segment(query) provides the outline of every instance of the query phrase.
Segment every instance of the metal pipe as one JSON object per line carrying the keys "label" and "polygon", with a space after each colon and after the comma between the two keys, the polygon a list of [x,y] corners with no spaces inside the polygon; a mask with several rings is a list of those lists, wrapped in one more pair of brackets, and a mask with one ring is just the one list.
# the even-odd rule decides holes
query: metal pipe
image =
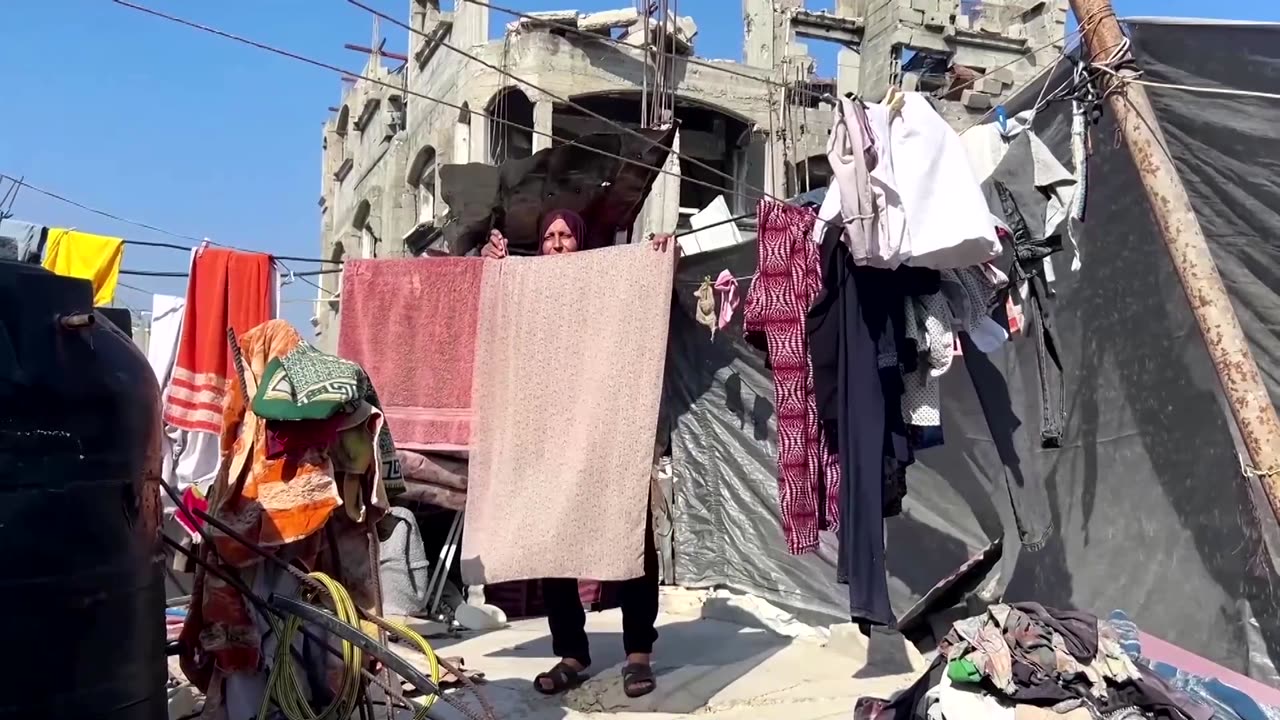
{"label": "metal pipe", "polygon": [[[1212,361],[1252,465],[1245,474],[1258,476],[1274,515],[1280,520],[1280,421],[1266,389],[1189,198],[1171,157],[1165,151],[1167,145],[1144,86],[1122,81],[1107,96],[1122,137],[1138,171],[1142,186]],[[1126,42],[1110,0],[1069,0],[1080,25],[1092,62],[1107,59]]]}

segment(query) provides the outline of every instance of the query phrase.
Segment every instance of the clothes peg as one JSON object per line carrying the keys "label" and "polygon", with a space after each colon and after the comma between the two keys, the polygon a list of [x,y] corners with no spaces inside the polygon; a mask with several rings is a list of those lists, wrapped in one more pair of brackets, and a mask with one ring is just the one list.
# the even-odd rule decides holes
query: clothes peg
{"label": "clothes peg", "polygon": [[204,251],[210,244],[209,238],[204,238],[197,250],[197,258],[202,257]]}
{"label": "clothes peg", "polygon": [[1008,130],[1008,115],[1004,105],[998,105],[995,109],[995,114],[999,130],[1003,134],[1007,134]]}

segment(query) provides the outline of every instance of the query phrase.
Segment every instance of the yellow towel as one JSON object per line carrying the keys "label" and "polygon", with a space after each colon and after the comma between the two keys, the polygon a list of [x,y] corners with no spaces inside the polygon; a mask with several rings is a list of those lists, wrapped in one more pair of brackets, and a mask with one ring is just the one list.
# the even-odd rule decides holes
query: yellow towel
{"label": "yellow towel", "polygon": [[123,240],[119,238],[95,235],[74,230],[51,228],[48,233],[48,239],[43,267],[59,275],[90,280],[94,287],[94,306],[104,306],[112,300],[117,287],[123,252]]}

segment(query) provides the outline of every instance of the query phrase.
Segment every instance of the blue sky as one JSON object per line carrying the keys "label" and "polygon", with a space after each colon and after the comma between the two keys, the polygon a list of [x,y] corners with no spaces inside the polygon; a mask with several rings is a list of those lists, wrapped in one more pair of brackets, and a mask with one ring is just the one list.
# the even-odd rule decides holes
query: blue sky
{"label": "blue sky", "polygon": [[[5,110],[0,115],[0,172],[19,176],[85,204],[180,233],[285,255],[318,256],[321,131],[327,107],[338,103],[341,82],[330,73],[144,15],[103,0],[24,0],[5,3],[6,40],[0,44],[0,67],[5,68]],[[368,44],[372,31],[370,16],[340,0],[138,0],[141,4],[274,44],[344,67],[358,70],[364,57],[341,48],[344,43]],[[1280,21],[1280,3],[1267,0],[1114,0],[1119,15],[1161,15]],[[702,57],[741,58],[740,0],[680,0],[680,10],[701,22],[696,44]],[[23,190],[14,208],[17,218],[141,240],[175,242],[172,238],[125,225]],[[128,246],[125,268],[172,271],[185,269],[186,255],[172,250]],[[584,11],[625,7],[633,0],[507,0],[497,3],[526,11],[571,7]],[[284,291],[285,315],[307,335],[313,288],[299,283]],[[182,280],[132,277],[121,280],[144,291],[182,294]],[[365,0],[387,14],[406,17],[410,0]],[[151,307],[147,293],[123,289],[119,301],[138,310]],[[833,64],[834,48],[809,44],[828,75]],[[404,50],[405,36],[387,31],[389,49]],[[810,9],[831,9],[834,0],[808,0]],[[493,13],[494,31],[511,18]]]}

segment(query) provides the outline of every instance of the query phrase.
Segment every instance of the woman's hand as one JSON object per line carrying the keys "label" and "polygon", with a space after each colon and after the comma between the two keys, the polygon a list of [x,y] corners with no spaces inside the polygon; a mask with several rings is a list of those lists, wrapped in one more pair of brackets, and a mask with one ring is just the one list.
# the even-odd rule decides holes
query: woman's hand
{"label": "woman's hand", "polygon": [[501,259],[507,257],[508,253],[508,242],[504,235],[497,229],[492,229],[487,242],[481,252],[481,257],[492,259]]}
{"label": "woman's hand", "polygon": [[650,239],[652,248],[656,251],[664,252],[670,247],[674,247],[678,259],[682,251],[679,245],[675,240],[673,235],[668,233],[652,234]]}

